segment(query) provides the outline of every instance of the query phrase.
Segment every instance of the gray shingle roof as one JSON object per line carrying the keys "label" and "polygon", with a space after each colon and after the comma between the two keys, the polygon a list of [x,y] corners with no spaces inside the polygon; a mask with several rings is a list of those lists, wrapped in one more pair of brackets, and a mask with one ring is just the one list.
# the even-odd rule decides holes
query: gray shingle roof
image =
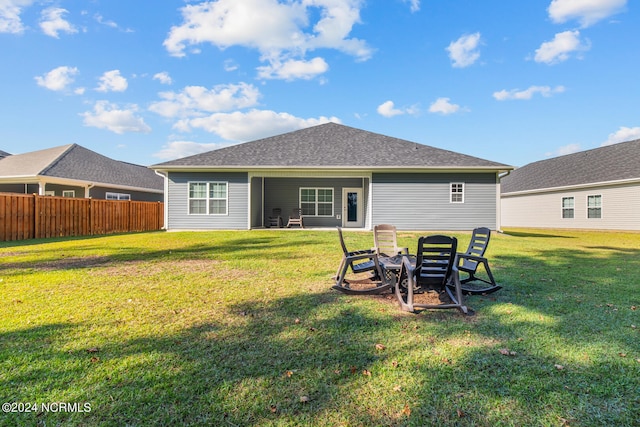
{"label": "gray shingle roof", "polygon": [[6,152],[2,150],[0,150],[0,159],[11,155],[11,154]]}
{"label": "gray shingle roof", "polygon": [[634,140],[558,157],[531,163],[515,170],[501,180],[501,190],[503,194],[541,189],[599,183],[640,178],[640,140]]}
{"label": "gray shingle roof", "polygon": [[10,156],[0,159],[0,178],[47,176],[90,182],[97,184],[105,184],[155,190],[163,190],[163,178],[156,175],[154,171],[146,167],[115,160],[99,154],[76,144],[72,144],[28,153]]}
{"label": "gray shingle roof", "polygon": [[334,123],[327,123],[312,127],[179,159],[151,166],[156,169],[172,169],[204,167],[220,167],[253,168],[259,167],[276,168],[390,168],[406,167],[413,168],[461,168],[512,169],[510,166],[458,153],[366,131]]}

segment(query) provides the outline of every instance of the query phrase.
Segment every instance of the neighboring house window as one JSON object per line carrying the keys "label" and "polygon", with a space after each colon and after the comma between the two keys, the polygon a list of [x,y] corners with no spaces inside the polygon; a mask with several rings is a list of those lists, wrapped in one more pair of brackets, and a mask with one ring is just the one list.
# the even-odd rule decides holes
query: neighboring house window
{"label": "neighboring house window", "polygon": [[562,200],[562,218],[567,219],[573,219],[574,217],[574,197],[563,197]]}
{"label": "neighboring house window", "polygon": [[63,198],[64,197],[73,198],[75,197],[75,191],[73,190],[64,190],[62,193]]}
{"label": "neighboring house window", "polygon": [[300,188],[300,207],[302,210],[302,215],[307,216],[315,216],[332,217],[334,212],[333,199],[333,188]]}
{"label": "neighboring house window", "polygon": [[602,218],[602,195],[592,195],[587,197],[587,218]]}
{"label": "neighboring house window", "polygon": [[464,203],[464,183],[451,183],[450,188],[450,202],[453,203]]}
{"label": "neighboring house window", "polygon": [[200,214],[223,215],[227,215],[228,195],[228,182],[191,182],[189,185],[189,214]]}
{"label": "neighboring house window", "polygon": [[109,200],[131,200],[131,198],[130,194],[119,193],[107,192],[106,195],[106,199]]}
{"label": "neighboring house window", "polygon": [[47,196],[55,196],[55,191],[45,191],[44,195]]}

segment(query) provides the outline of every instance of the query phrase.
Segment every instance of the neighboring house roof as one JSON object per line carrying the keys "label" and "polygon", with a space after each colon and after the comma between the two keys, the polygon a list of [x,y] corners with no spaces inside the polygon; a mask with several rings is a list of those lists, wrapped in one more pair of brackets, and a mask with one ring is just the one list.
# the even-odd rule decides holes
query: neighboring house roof
{"label": "neighboring house roof", "polygon": [[0,159],[0,180],[42,177],[60,178],[91,183],[104,186],[117,186],[144,189],[156,192],[163,191],[163,178],[147,167],[114,160],[94,152],[76,144],[71,144],[22,154],[13,155]]}
{"label": "neighboring house roof", "polygon": [[640,139],[632,141],[620,143],[558,157],[531,163],[515,170],[501,179],[501,190],[502,194],[566,187],[630,180],[640,179]]}
{"label": "neighboring house roof", "polygon": [[10,156],[11,154],[6,152],[2,150],[0,150],[0,159],[4,158],[5,157]]}
{"label": "neighboring house roof", "polygon": [[512,170],[510,166],[458,153],[366,131],[334,123],[327,123],[321,125],[223,148],[200,154],[154,165],[153,169],[194,169],[206,167],[234,168],[238,169],[261,168],[287,169],[304,168],[347,168],[370,169],[395,168],[419,168]]}

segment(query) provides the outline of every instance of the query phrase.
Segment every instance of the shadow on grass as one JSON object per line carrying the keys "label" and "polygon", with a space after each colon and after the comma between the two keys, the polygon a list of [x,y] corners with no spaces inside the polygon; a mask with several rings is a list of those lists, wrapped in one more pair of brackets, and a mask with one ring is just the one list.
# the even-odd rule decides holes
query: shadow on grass
{"label": "shadow on grass", "polygon": [[[555,425],[562,419],[581,425],[631,425],[637,414],[638,378],[623,365],[594,357],[580,366],[557,370],[557,350],[533,345],[537,333],[555,334],[559,340],[580,340],[567,327],[545,332],[545,327],[518,326],[518,322],[492,309],[498,303],[484,302],[482,318],[471,320],[454,311],[426,312],[416,315],[398,313],[396,306],[383,304],[375,298],[354,297],[328,292],[297,295],[260,302],[239,303],[229,306],[220,321],[199,324],[174,333],[110,341],[97,348],[73,346],[74,337],[83,336],[92,325],[54,324],[0,334],[1,351],[0,398],[3,402],[90,402],[92,411],[83,413],[0,414],[2,425],[205,425],[228,426],[303,425],[361,425],[365,426],[428,425],[496,425],[510,419],[520,425]],[[502,355],[498,349],[505,346],[517,355]],[[600,388],[595,384],[606,379],[607,386]],[[540,309],[535,303],[527,308]]]}

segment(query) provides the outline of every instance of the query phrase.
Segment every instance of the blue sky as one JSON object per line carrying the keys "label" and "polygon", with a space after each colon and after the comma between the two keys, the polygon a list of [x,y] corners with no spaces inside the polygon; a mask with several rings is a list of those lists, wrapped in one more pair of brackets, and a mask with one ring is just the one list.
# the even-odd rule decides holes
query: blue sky
{"label": "blue sky", "polygon": [[289,0],[147,1],[113,0],[66,1],[0,0],[0,121],[0,149],[15,154],[74,143],[119,160],[149,165],[241,142],[274,135],[330,121],[517,166],[550,157],[640,138],[640,11],[628,0],[367,0]]}

